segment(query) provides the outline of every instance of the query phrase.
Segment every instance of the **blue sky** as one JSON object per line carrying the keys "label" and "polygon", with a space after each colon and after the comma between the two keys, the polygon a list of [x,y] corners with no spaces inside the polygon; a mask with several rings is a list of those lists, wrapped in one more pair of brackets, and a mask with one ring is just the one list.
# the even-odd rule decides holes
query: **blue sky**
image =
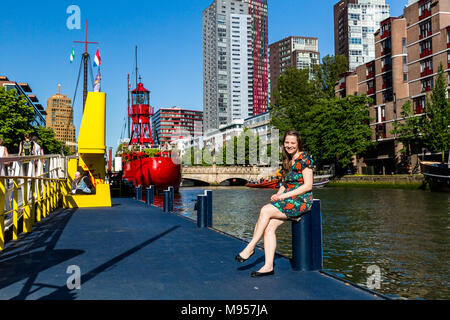
{"label": "blue sky", "polygon": [[[107,146],[115,148],[121,136],[127,112],[127,73],[131,74],[134,80],[134,47],[138,45],[139,72],[145,87],[151,91],[151,105],[156,108],[175,106],[202,111],[203,95],[202,58],[202,12],[213,0],[183,0],[161,1],[151,0],[135,2],[98,0],[94,1],[75,0],[69,1],[35,1],[23,0],[19,5],[11,1],[3,1],[0,13],[0,75],[6,75],[10,80],[29,83],[34,93],[45,108],[49,97],[57,92],[59,83],[62,87],[62,93],[73,99],[81,56],[85,46],[73,44],[73,40],[84,41],[85,21],[89,21],[88,40],[100,42],[99,47],[102,60],[102,91],[107,92]],[[334,53],[333,6],[338,0],[269,0],[268,15],[269,44],[288,36],[311,36],[319,38],[319,49],[322,57]],[[70,4],[81,7],[82,30],[69,30],[65,24],[69,16],[66,12]],[[77,136],[81,121],[81,106],[82,88],[79,84],[74,114]],[[401,16],[406,0],[386,0],[391,6],[391,16]],[[93,60],[98,45],[89,45],[88,50]],[[69,63],[69,56],[73,46],[76,56],[74,63]],[[97,71],[93,68],[94,77]]]}

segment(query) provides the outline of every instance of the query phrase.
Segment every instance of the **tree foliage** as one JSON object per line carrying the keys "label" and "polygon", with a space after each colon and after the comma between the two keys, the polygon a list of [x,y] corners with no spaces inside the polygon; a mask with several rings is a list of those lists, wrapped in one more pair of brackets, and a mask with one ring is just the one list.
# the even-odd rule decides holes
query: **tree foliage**
{"label": "tree foliage", "polygon": [[7,90],[3,87],[0,87],[0,136],[3,137],[5,146],[8,148],[9,153],[18,153],[20,141],[22,141],[25,133],[30,133],[33,129],[30,124],[34,119],[35,116],[33,107],[28,105],[26,98],[21,95],[18,95],[16,90]]}
{"label": "tree foliage", "polygon": [[450,104],[447,98],[446,93],[447,88],[442,63],[439,68],[437,79],[431,95],[431,100],[427,95],[426,100],[426,110],[425,115],[414,115],[410,101],[406,102],[402,107],[402,119],[394,123],[394,129],[391,133],[398,134],[398,141],[402,142],[403,146],[402,152],[408,156],[418,151],[419,146],[424,146],[432,152],[442,152],[448,150],[450,143]]}
{"label": "tree foliage", "polygon": [[334,163],[336,159],[339,166],[344,168],[351,164],[351,158],[356,154],[364,154],[372,145],[372,133],[370,128],[369,107],[371,99],[366,96],[351,96],[341,99],[335,97],[334,88],[340,74],[347,70],[347,59],[342,56],[326,56],[321,66],[314,68],[314,79],[309,79],[309,70],[299,70],[295,68],[290,68],[279,77],[278,84],[273,93],[275,102],[271,111],[271,125],[280,130],[280,137],[289,130],[294,129],[298,131],[304,140],[304,149],[311,153],[315,158],[323,163]]}
{"label": "tree foliage", "polygon": [[66,154],[70,154],[70,149],[61,142],[56,139],[54,131],[50,128],[46,128],[41,126],[35,128],[31,124],[35,117],[35,112],[33,107],[28,104],[26,99],[23,95],[18,95],[16,90],[10,90],[0,87],[0,136],[3,137],[5,146],[7,147],[10,154],[18,153],[20,143],[24,138],[24,134],[28,132],[31,136],[36,135],[38,138],[38,143],[43,149],[45,154],[58,154],[62,151]]}
{"label": "tree foliage", "polygon": [[450,105],[446,95],[447,91],[447,87],[442,62],[439,67],[437,79],[431,95],[431,101],[427,98],[426,111],[426,116],[424,120],[424,145],[432,152],[443,152],[450,148]]}

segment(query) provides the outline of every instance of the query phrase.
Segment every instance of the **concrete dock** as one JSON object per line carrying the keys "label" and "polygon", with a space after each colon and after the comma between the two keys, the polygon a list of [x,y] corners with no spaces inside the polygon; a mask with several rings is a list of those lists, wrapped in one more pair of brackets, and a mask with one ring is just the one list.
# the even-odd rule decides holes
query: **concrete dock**
{"label": "concrete dock", "polygon": [[[245,247],[246,242],[210,228],[198,229],[196,222],[174,213],[164,213],[160,208],[132,199],[114,198],[112,208],[74,209],[61,209],[35,225],[32,234],[21,234],[18,241],[8,243],[0,256],[0,299],[101,300],[316,300],[364,300],[383,299],[383,297],[321,272],[299,272],[292,269],[289,259],[280,255],[276,255],[274,276],[259,278],[250,278],[251,270],[258,270],[264,262],[264,251],[259,249],[251,259],[240,265],[233,257]],[[80,273],[79,289],[67,285],[76,283],[77,268]]]}

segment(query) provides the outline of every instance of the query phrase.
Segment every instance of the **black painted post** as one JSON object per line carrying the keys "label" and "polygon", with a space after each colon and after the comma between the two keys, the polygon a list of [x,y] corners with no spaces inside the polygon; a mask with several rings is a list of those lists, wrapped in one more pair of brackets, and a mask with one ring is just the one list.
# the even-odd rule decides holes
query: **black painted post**
{"label": "black painted post", "polygon": [[163,211],[165,212],[169,212],[169,205],[170,191],[168,190],[164,190],[163,192],[164,196],[163,205]]}
{"label": "black painted post", "polygon": [[212,227],[212,222],[213,224],[212,217],[212,191],[208,190],[205,190],[206,202],[206,226],[208,227]]}
{"label": "black painted post", "polygon": [[169,193],[169,212],[173,212],[174,210],[174,189],[173,187],[169,187],[168,189]]}
{"label": "black painted post", "polygon": [[139,186],[135,188],[136,194],[136,200],[140,201],[142,198],[142,187],[140,184]]}
{"label": "black painted post", "polygon": [[154,204],[154,186],[149,186],[149,188],[146,188],[146,202],[148,206],[150,206]]}
{"label": "black painted post", "polygon": [[291,263],[294,270],[299,271],[315,271],[323,269],[322,227],[321,203],[320,200],[314,200],[311,211],[303,216],[300,222],[292,222],[292,258]]}
{"label": "black painted post", "polygon": [[207,197],[204,195],[198,195],[197,198],[197,226],[200,228],[206,228],[207,226]]}

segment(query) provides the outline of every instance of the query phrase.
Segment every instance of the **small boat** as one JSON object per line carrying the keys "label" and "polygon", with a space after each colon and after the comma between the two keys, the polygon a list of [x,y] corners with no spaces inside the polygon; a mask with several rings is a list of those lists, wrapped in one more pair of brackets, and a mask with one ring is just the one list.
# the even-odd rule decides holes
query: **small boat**
{"label": "small boat", "polygon": [[326,186],[329,182],[329,180],[324,180],[322,181],[318,181],[313,183],[313,187],[318,188],[322,188]]}
{"label": "small boat", "polygon": [[442,162],[422,161],[420,163],[422,173],[425,177],[430,186],[431,191],[443,191],[450,192],[450,166],[447,164]]}
{"label": "small boat", "polygon": [[278,187],[279,180],[277,178],[276,180],[272,180],[259,183],[247,183],[245,186],[253,188],[260,188],[273,189],[277,189]]}

